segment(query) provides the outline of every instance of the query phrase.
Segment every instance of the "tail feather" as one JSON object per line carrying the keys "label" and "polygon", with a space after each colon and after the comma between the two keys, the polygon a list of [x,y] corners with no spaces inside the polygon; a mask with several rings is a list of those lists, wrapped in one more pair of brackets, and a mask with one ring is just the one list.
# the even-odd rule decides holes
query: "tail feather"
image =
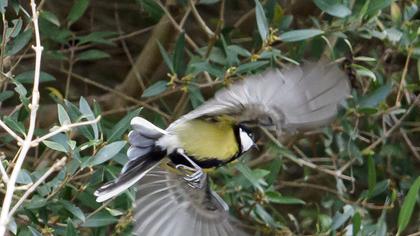
{"label": "tail feather", "polygon": [[166,153],[162,151],[158,150],[157,151],[153,151],[139,158],[132,162],[128,162],[124,168],[125,170],[115,181],[108,183],[101,187],[94,193],[97,198],[96,201],[99,202],[103,202],[123,192],[132,186],[142,178],[150,171],[158,165],[160,161],[164,158]]}
{"label": "tail feather", "polygon": [[149,138],[150,139],[156,139],[160,138],[163,134],[166,134],[166,131],[156,126],[142,117],[136,117],[131,120],[131,125],[134,131],[136,131],[145,137]]}
{"label": "tail feather", "polygon": [[155,146],[155,142],[167,131],[162,130],[146,120],[140,117],[132,118],[131,125],[134,130],[129,133],[128,138],[131,145],[127,151],[127,155],[129,160],[124,166],[119,177],[114,181],[106,184],[99,188],[95,193],[98,202],[103,202],[121,193],[133,185],[142,178],[157,165],[165,157],[166,152]]}

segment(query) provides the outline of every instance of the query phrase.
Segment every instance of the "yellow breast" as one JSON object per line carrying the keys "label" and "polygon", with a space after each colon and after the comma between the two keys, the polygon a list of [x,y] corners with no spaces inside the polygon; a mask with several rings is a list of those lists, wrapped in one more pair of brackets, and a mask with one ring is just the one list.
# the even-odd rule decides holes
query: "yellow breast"
{"label": "yellow breast", "polygon": [[176,128],[176,133],[179,139],[181,145],[188,155],[192,156],[199,161],[216,158],[221,161],[228,161],[239,151],[238,144],[235,137],[233,121],[222,119],[215,121],[210,121],[199,119],[195,119],[180,125]]}

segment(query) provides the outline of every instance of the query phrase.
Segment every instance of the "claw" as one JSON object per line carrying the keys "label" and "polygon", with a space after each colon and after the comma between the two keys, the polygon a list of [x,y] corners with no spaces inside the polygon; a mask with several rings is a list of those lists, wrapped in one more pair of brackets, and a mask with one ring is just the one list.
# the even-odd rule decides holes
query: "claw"
{"label": "claw", "polygon": [[206,175],[203,171],[201,167],[197,165],[197,164],[186,155],[184,154],[182,150],[178,150],[178,154],[179,153],[190,163],[192,167],[181,164],[176,165],[176,169],[180,170],[186,176],[182,178],[187,182],[187,183],[190,187],[195,188],[201,188],[205,185]]}

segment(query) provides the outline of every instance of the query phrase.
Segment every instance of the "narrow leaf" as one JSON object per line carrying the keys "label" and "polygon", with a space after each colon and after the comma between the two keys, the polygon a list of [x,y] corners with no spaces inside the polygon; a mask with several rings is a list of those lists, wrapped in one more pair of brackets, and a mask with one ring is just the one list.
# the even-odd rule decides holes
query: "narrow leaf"
{"label": "narrow leaf", "polygon": [[59,121],[61,125],[67,125],[71,123],[70,117],[69,116],[62,105],[61,104],[57,104],[58,114]]}
{"label": "narrow leaf", "polygon": [[67,15],[68,24],[69,26],[78,20],[85,12],[89,4],[89,0],[76,0],[74,4],[70,10],[68,17]]}
{"label": "narrow leaf", "polygon": [[351,10],[346,6],[342,4],[338,3],[338,1],[334,0],[314,0],[315,5],[323,11],[333,16],[339,17],[342,18],[347,16],[351,14]]}
{"label": "narrow leaf", "polygon": [[280,38],[280,40],[287,42],[292,42],[299,41],[307,39],[320,35],[324,33],[324,31],[317,29],[302,29],[298,30],[294,30],[283,33],[279,36]]}
{"label": "narrow leaf", "polygon": [[255,7],[256,15],[257,27],[261,38],[264,42],[267,39],[269,32],[268,24],[266,16],[263,8],[259,0],[255,0],[256,8]]}
{"label": "narrow leaf", "polygon": [[103,148],[98,151],[94,157],[92,157],[92,161],[90,163],[91,167],[92,166],[98,165],[105,162],[109,160],[121,151],[121,149],[125,146],[126,142],[127,141],[117,141],[103,147]]}
{"label": "narrow leaf", "polygon": [[410,188],[405,198],[398,216],[398,230],[397,235],[401,235],[401,234],[405,229],[409,223],[415,206],[416,200],[419,194],[418,195],[420,188],[420,176],[419,176]]}
{"label": "narrow leaf", "polygon": [[163,92],[167,89],[167,82],[162,80],[160,80],[150,86],[143,92],[142,97],[150,97],[155,96]]}
{"label": "narrow leaf", "polygon": [[82,61],[93,60],[97,60],[107,58],[111,57],[110,56],[109,54],[103,51],[94,49],[90,49],[92,50],[88,50],[81,53],[77,56],[76,60]]}
{"label": "narrow leaf", "polygon": [[185,60],[184,62],[185,52],[184,54],[185,46],[185,34],[183,31],[179,36],[176,43],[173,58],[173,66],[174,70],[178,76],[183,76],[186,69]]}

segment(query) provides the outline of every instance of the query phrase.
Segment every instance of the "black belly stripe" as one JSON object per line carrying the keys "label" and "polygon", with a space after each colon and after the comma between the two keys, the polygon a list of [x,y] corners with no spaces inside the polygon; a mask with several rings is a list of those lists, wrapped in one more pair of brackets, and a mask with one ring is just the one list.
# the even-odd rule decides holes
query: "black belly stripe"
{"label": "black belly stripe", "polygon": [[[239,157],[238,153],[228,160],[227,161],[223,161],[216,158],[207,158],[203,160],[198,160],[193,156],[187,156],[190,158],[199,166],[204,169],[218,167],[228,163],[238,158]],[[172,162],[176,165],[180,164],[192,167],[190,163],[181,155],[175,152],[169,155],[169,156]]]}

